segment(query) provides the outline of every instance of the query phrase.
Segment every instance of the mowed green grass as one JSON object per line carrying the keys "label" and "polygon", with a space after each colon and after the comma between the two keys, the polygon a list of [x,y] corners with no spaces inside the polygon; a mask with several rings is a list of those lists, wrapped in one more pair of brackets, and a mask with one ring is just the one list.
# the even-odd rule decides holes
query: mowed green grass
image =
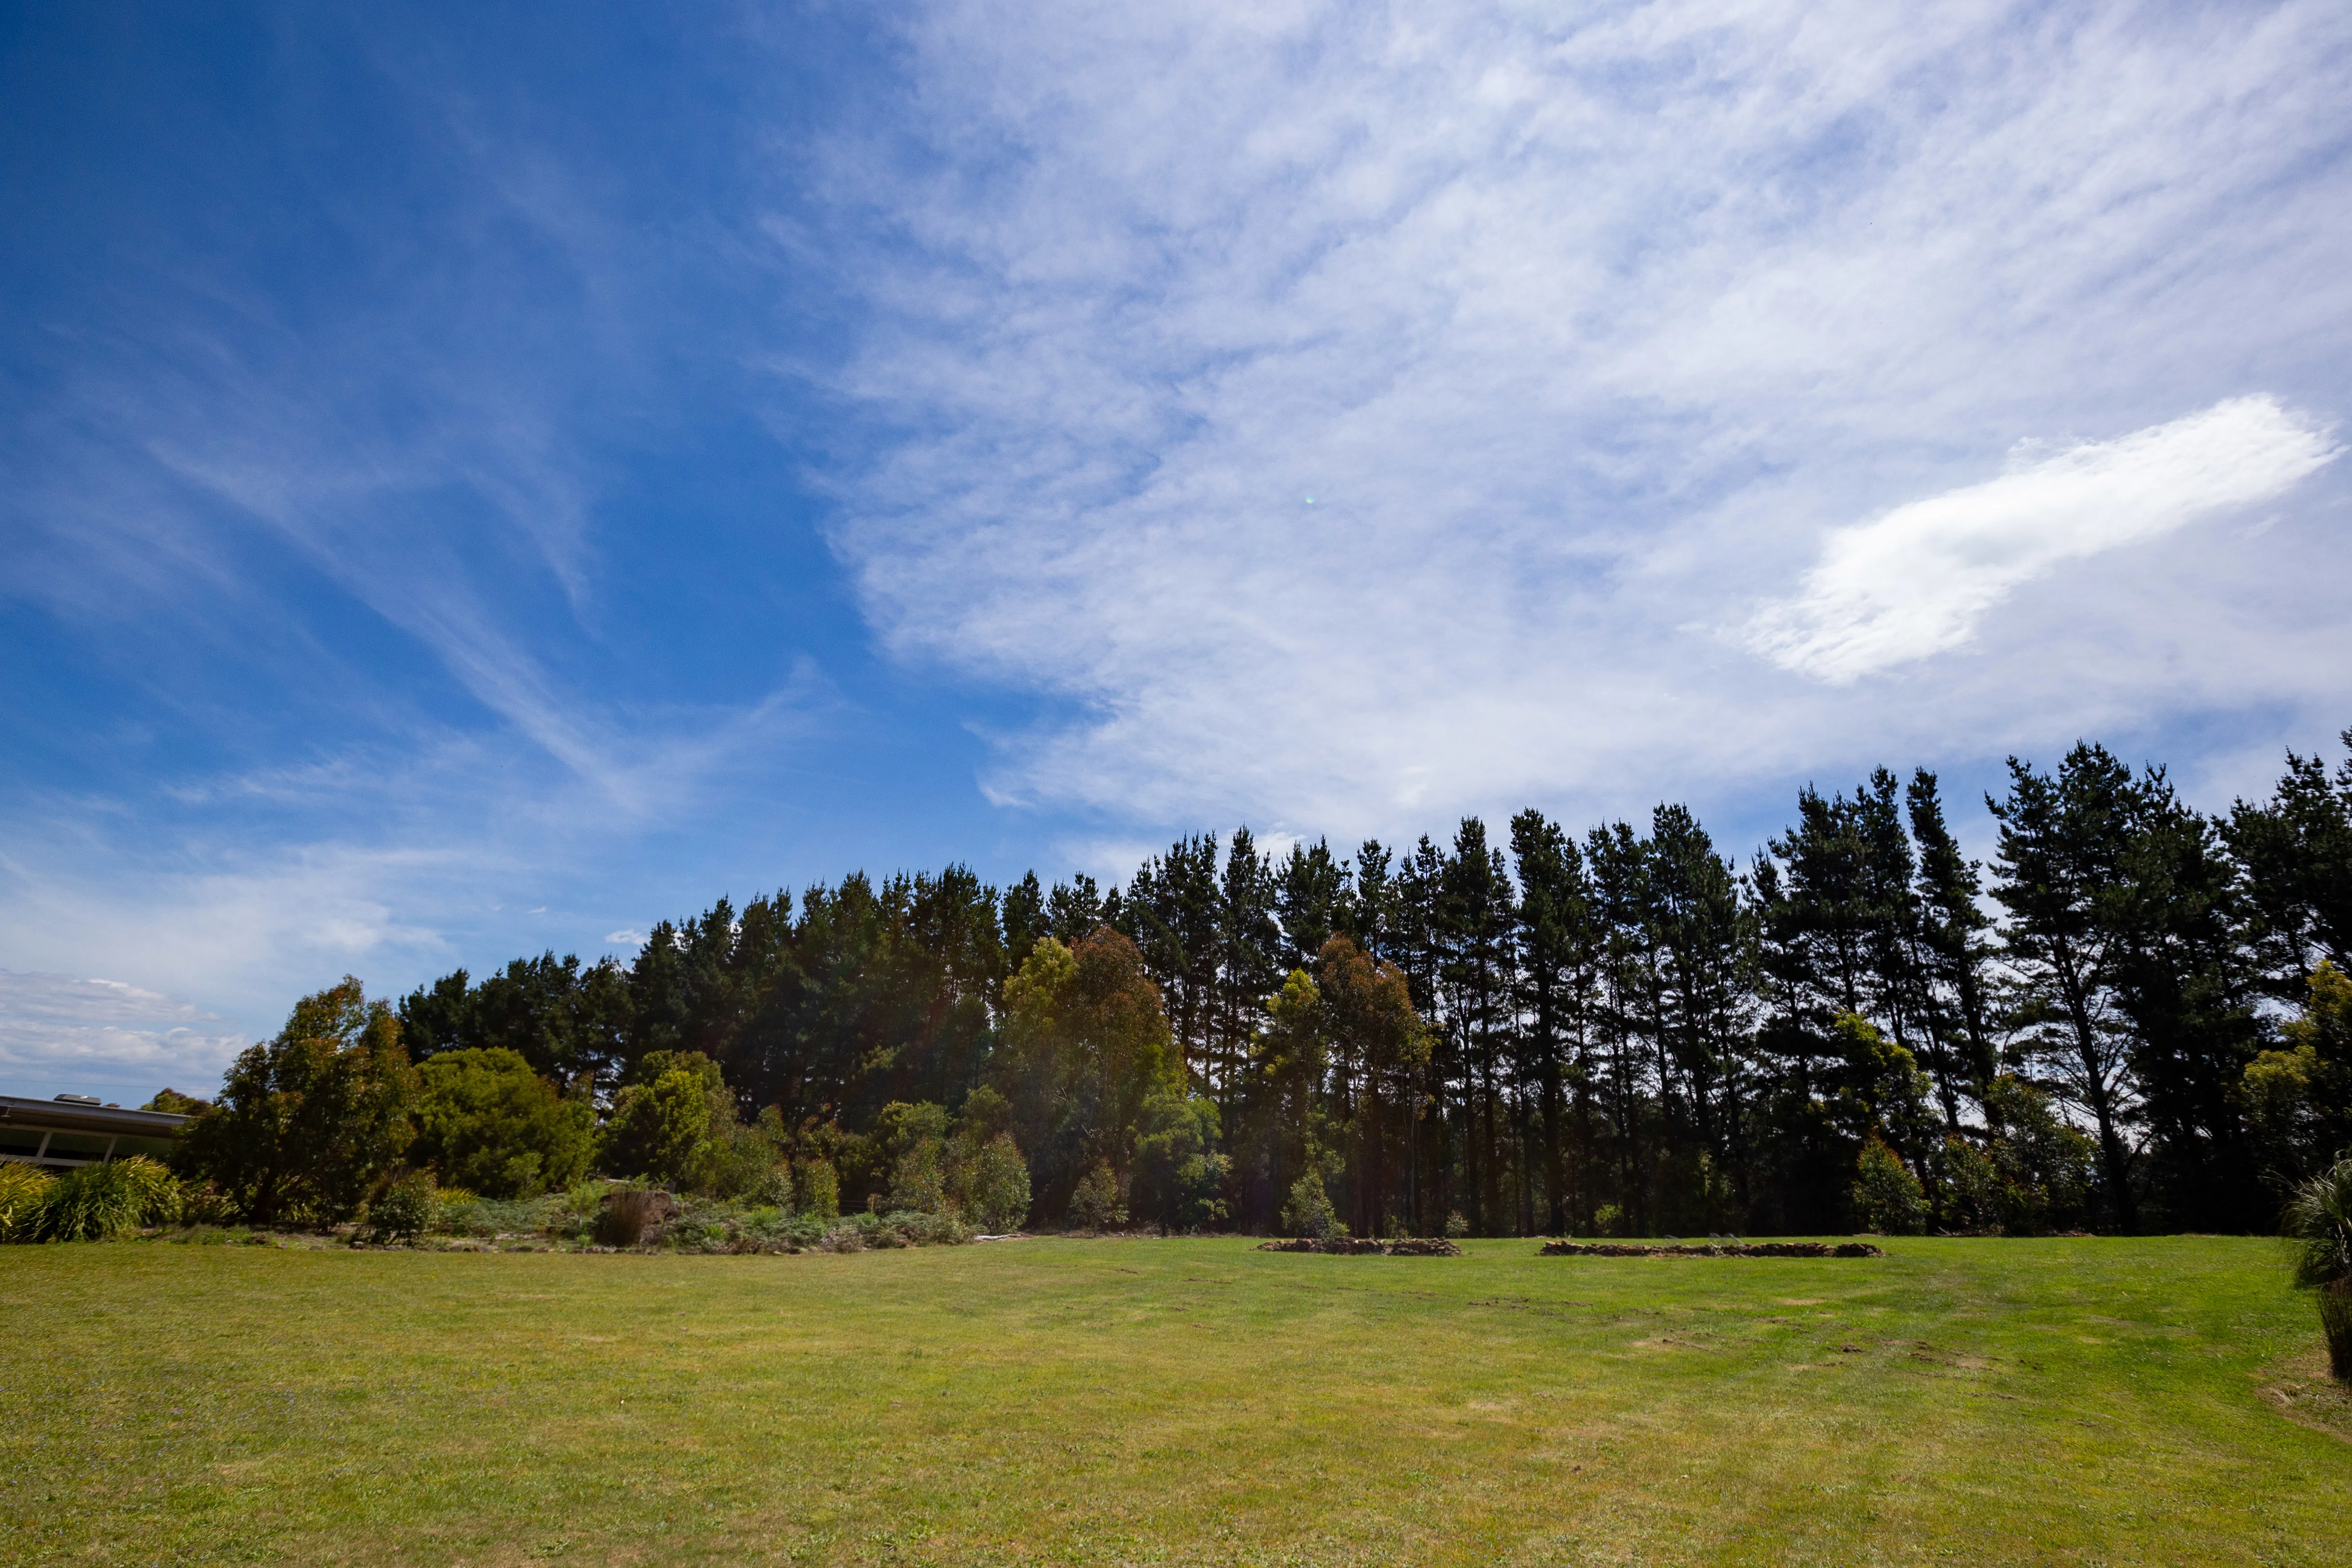
{"label": "mowed green grass", "polygon": [[1473,1242],[1460,1259],[1343,1258],[1263,1253],[1238,1240],[1040,1240],[846,1256],[711,1257],[424,1254],[128,1244],[0,1249],[0,1563],[1540,1563],[1797,1562],[2338,1563],[2352,1557],[2352,1442],[2287,1418],[2267,1389],[2315,1373],[2313,1310],[2284,1287],[2277,1244],[2244,1238],[1891,1241],[1883,1260],[1545,1259],[1530,1241]]}

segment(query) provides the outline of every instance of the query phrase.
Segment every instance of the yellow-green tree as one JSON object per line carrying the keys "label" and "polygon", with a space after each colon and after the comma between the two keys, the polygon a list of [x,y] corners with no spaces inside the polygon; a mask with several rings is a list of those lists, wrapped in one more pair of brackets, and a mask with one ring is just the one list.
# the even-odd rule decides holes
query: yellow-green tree
{"label": "yellow-green tree", "polygon": [[1136,1141],[1154,1098],[1182,1095],[1182,1073],[1160,995],[1129,938],[1105,925],[1070,947],[1051,937],[1040,940],[1006,985],[1000,1043],[990,1081],[1009,1103],[1016,1143],[1027,1153],[1039,1212],[1051,1218],[1063,1215],[1081,1176],[1104,1164],[1123,1176],[1130,1168]]}
{"label": "yellow-green tree", "polygon": [[350,1216],[378,1176],[402,1156],[414,1136],[410,1115],[417,1092],[417,1077],[401,1045],[399,1024],[384,1002],[368,1000],[358,979],[347,976],[340,984],[300,1000],[274,1040],[247,1048],[232,1067],[215,1107],[191,1125],[173,1158],[176,1167],[189,1179],[211,1183],[245,1218],[257,1225],[336,1221]]}
{"label": "yellow-green tree", "polygon": [[2286,1048],[2262,1052],[2243,1071],[2242,1102],[2268,1177],[2282,1186],[2292,1186],[2317,1173],[2352,1144],[2352,981],[2329,960],[2322,960],[2309,977],[2302,1015],[2281,1026]]}
{"label": "yellow-green tree", "polygon": [[570,1185],[585,1173],[594,1135],[594,1111],[585,1099],[565,1099],[516,1051],[494,1047],[446,1052],[425,1060],[418,1068],[422,1085],[416,1113],[418,1138],[409,1152],[412,1163],[433,1165],[442,1183],[507,1199]]}

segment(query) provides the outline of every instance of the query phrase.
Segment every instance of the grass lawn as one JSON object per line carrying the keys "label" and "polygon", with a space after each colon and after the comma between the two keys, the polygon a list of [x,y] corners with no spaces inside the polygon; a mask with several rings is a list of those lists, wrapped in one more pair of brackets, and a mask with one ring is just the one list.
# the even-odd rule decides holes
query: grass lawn
{"label": "grass lawn", "polygon": [[1243,1240],[1029,1241],[843,1256],[722,1257],[438,1254],[129,1244],[0,1248],[0,1562],[12,1563],[1370,1563],[1797,1562],[2338,1563],[2352,1555],[2352,1419],[2321,1384],[2315,1312],[2284,1287],[2277,1244],[2244,1238],[1889,1241],[1883,1260],[1540,1258],[1532,1241],[1471,1242],[1461,1259],[1260,1254]]}

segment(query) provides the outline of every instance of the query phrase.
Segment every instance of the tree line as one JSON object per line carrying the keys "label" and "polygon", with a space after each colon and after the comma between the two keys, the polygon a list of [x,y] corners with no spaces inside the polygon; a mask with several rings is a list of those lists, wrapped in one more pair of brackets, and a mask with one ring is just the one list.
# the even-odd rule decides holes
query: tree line
{"label": "tree line", "polygon": [[1443,841],[1261,850],[1248,830],[1183,837],[1118,887],[1026,878],[1000,892],[962,867],[775,893],[656,925],[632,961],[522,958],[478,980],[459,969],[345,1030],[425,1066],[454,1053],[506,1052],[578,1121],[577,1148],[615,1173],[813,1172],[854,1207],[939,1192],[984,1148],[1018,1156],[1035,1221],[1423,1234],[1822,1233],[1847,1230],[2270,1229],[2284,1194],[2352,1143],[2352,767],[2293,755],[2272,797],[2209,816],[2182,801],[2165,773],[2084,743],[2048,772],[2012,758],[2002,794],[1986,796],[1998,847],[1983,865],[1961,853],[1934,773],[1876,771],[1848,793],[1800,792],[1794,821],[1741,864],[1680,805],[1576,835],[1533,809],[1495,832],[1472,816]]}

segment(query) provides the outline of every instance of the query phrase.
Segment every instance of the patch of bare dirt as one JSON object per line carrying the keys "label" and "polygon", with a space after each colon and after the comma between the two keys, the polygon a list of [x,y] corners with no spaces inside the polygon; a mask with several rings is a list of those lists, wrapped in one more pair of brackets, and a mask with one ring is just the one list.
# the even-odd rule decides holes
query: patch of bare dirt
{"label": "patch of bare dirt", "polygon": [[2325,1349],[2317,1349],[2265,1370],[2263,1398],[2289,1420],[2352,1443],[2352,1390],[2330,1376]]}

